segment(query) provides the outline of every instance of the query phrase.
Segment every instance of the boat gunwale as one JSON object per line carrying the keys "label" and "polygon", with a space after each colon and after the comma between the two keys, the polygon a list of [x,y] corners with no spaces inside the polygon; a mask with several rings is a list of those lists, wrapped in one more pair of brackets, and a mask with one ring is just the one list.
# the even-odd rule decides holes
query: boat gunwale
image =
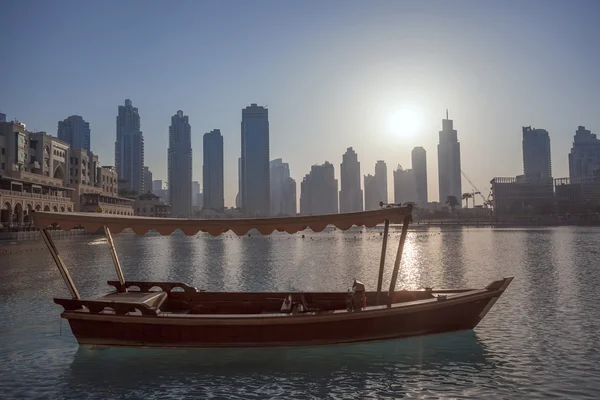
{"label": "boat gunwale", "polygon": [[390,306],[385,305],[371,306],[359,311],[336,310],[332,312],[287,314],[280,313],[266,314],[183,314],[159,313],[155,316],[149,315],[119,315],[102,313],[96,314],[81,310],[64,311],[60,316],[66,319],[113,322],[137,324],[180,325],[249,325],[290,324],[304,324],[328,322],[333,321],[361,319],[425,311],[455,306],[496,297],[500,297],[512,279],[512,277],[504,278],[504,287],[497,289],[476,289],[472,291],[449,296],[442,300],[438,297],[401,303],[395,303]]}

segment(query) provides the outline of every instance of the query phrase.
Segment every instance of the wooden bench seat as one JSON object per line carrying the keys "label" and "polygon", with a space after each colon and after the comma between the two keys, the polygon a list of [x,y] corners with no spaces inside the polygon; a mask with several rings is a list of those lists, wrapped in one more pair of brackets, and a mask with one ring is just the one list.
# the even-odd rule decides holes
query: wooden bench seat
{"label": "wooden bench seat", "polygon": [[126,292],[118,293],[112,293],[91,299],[65,299],[55,298],[54,302],[62,306],[67,311],[73,311],[85,307],[92,313],[99,313],[107,308],[111,308],[118,315],[123,315],[133,311],[138,310],[144,315],[157,315],[160,308],[168,296],[166,292]]}

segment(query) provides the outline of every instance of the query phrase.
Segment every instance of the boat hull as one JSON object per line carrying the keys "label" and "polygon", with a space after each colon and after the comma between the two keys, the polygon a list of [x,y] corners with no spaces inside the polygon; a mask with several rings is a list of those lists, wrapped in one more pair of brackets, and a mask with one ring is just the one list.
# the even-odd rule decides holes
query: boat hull
{"label": "boat hull", "polygon": [[390,306],[369,307],[363,311],[352,312],[340,311],[335,313],[276,316],[210,316],[142,316],[93,314],[70,311],[62,314],[69,320],[72,331],[81,346],[110,346],[188,348],[249,347],[286,347],[327,345],[385,340],[472,329],[478,324],[505,289],[504,285],[496,290],[484,290],[452,296],[445,299],[434,299]]}

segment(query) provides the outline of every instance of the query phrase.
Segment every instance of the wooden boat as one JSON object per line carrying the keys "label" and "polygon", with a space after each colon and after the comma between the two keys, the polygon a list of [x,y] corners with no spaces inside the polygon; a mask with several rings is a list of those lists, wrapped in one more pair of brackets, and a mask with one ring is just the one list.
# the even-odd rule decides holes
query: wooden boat
{"label": "wooden boat", "polygon": [[[511,282],[511,277],[495,281],[480,289],[427,289],[414,291],[396,290],[396,283],[412,208],[388,205],[380,210],[341,214],[280,218],[207,220],[130,217],[101,214],[34,212],[34,220],[71,294],[71,298],[55,298],[54,302],[65,308],[61,316],[69,321],[72,331],[80,345],[189,348],[210,347],[312,346],[383,340],[462,330],[473,329],[489,311]],[[216,236],[230,230],[239,235],[244,235],[252,228],[266,235],[276,230],[294,233],[308,228],[318,232],[331,224],[344,231],[355,225],[371,227],[385,222],[377,289],[367,292],[362,283],[356,280],[349,292],[205,292],[181,282],[146,282],[126,281],[110,234],[130,228],[139,235],[153,229],[163,234],[169,234],[178,229],[191,236],[202,230]],[[114,263],[118,280],[107,283],[115,288],[112,292],[95,298],[82,299],[47,230],[52,225],[68,230],[80,225],[90,232],[104,229]],[[388,291],[382,292],[382,284],[389,228],[390,223],[402,223],[402,231]]]}

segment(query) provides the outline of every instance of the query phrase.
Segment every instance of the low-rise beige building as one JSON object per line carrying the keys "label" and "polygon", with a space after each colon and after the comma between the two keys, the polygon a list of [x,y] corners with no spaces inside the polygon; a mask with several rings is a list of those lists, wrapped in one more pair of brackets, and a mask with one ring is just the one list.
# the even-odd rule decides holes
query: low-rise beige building
{"label": "low-rise beige building", "polygon": [[115,169],[111,167],[100,167],[98,161],[98,157],[92,153],[84,149],[71,149],[69,153],[69,185],[73,190],[71,195],[76,211],[81,212],[98,212],[119,215],[134,215],[133,205],[134,201],[126,198],[118,197],[118,179]]}
{"label": "low-rise beige building", "polygon": [[74,212],[74,205],[71,199],[72,189],[67,187],[65,183],[65,159],[68,148],[67,144],[42,132],[31,133],[26,130],[26,125],[18,122],[0,122],[0,226],[5,227],[20,227],[30,225],[32,211]]}
{"label": "low-rise beige building", "polygon": [[491,180],[494,209],[494,213],[495,217],[508,215],[510,216],[531,214],[548,213],[552,212],[555,199],[554,190],[554,186],[552,178],[532,178],[521,175],[514,178],[496,177]]}
{"label": "low-rise beige building", "polygon": [[93,212],[120,215],[126,215],[130,216],[134,215],[134,211],[133,206],[134,200],[120,197],[107,195],[101,191],[101,189],[95,187],[80,195],[80,203],[79,207],[81,212]]}
{"label": "low-rise beige building", "polygon": [[5,227],[26,226],[31,222],[31,212],[38,211],[71,212],[75,211],[88,212],[100,212],[119,215],[134,215],[133,206],[134,200],[118,197],[118,179],[116,171],[113,167],[100,167],[98,157],[92,153],[80,148],[70,148],[68,143],[42,132],[27,132],[25,124],[17,122],[0,122],[0,224]]}
{"label": "low-rise beige building", "polygon": [[160,217],[170,217],[171,207],[167,204],[159,197],[149,192],[136,199],[134,205],[135,211],[135,215],[139,216]]}
{"label": "low-rise beige building", "polygon": [[35,211],[74,212],[74,204],[71,199],[72,189],[63,186],[61,180],[21,171],[17,171],[4,175],[0,175],[0,226],[5,227],[19,227],[31,225],[31,213]]}
{"label": "low-rise beige building", "polygon": [[33,133],[28,133],[29,145],[27,150],[29,154],[29,162],[23,165],[23,169],[26,171],[62,180],[64,185],[69,185],[69,181],[67,171],[67,163],[69,152],[69,144],[43,132],[37,132]]}
{"label": "low-rise beige building", "polygon": [[92,153],[80,148],[74,149],[70,148],[68,154],[69,154],[68,167],[68,180],[67,184],[72,185],[81,184],[95,186],[98,180],[98,157]]}
{"label": "low-rise beige building", "polygon": [[111,166],[103,166],[98,168],[98,174],[97,172],[98,180],[95,186],[101,187],[104,193],[114,196],[118,196],[118,178],[117,173],[115,167]]}

